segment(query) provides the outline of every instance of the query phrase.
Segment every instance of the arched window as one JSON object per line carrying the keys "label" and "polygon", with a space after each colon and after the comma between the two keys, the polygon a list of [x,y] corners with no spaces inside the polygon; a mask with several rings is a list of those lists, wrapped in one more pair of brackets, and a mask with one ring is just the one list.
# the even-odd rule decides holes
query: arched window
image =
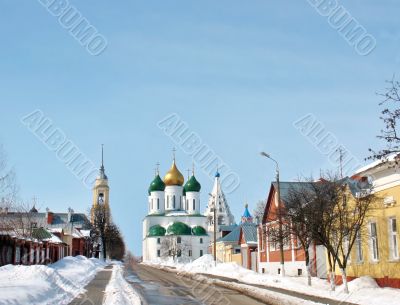
{"label": "arched window", "polygon": [[157,209],[159,210],[160,209],[159,202],[159,198],[157,198]]}
{"label": "arched window", "polygon": [[193,212],[195,209],[195,199],[193,199]]}
{"label": "arched window", "polygon": [[200,238],[200,244],[203,244],[203,238]]}
{"label": "arched window", "polygon": [[175,195],[173,195],[173,209],[175,209]]}
{"label": "arched window", "polygon": [[177,237],[177,243],[180,244],[181,242],[181,237]]}

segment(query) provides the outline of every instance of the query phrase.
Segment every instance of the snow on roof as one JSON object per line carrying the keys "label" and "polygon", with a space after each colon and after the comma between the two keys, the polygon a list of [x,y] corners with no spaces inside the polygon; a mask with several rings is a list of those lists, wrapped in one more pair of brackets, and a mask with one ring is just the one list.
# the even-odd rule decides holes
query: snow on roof
{"label": "snow on roof", "polygon": [[51,237],[46,239],[43,239],[43,241],[49,242],[57,244],[63,243],[63,241],[59,238],[53,234],[51,234]]}
{"label": "snow on roof", "polygon": [[92,231],[88,230],[80,230],[80,233],[85,237],[90,237],[90,232]]}
{"label": "snow on roof", "polygon": [[397,159],[399,155],[399,153],[393,153],[379,160],[376,160],[360,168],[354,172],[354,175],[364,172],[378,166],[383,164],[386,163],[395,161],[396,157]]}
{"label": "snow on roof", "polygon": [[52,233],[62,233],[63,229],[59,227],[55,228],[49,228],[48,231]]}

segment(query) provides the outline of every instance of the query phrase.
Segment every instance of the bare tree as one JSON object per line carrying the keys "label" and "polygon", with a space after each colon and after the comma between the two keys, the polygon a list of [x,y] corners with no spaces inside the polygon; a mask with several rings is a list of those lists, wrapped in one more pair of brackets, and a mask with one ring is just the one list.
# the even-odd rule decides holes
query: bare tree
{"label": "bare tree", "polygon": [[256,205],[256,206],[253,211],[253,216],[257,223],[261,223],[261,221],[262,221],[266,206],[266,200],[259,200]]}
{"label": "bare tree", "polygon": [[376,197],[371,192],[366,185],[364,191],[359,191],[352,194],[353,181],[347,178],[343,179],[334,179],[325,179],[318,183],[314,183],[310,184],[312,191],[308,193],[306,199],[310,206],[311,216],[314,221],[311,222],[312,235],[315,240],[326,247],[328,254],[328,260],[330,271],[331,288],[334,289],[334,278],[336,263],[341,271],[346,294],[348,291],[346,270],[351,251],[355,243],[357,236],[363,232],[366,217],[376,201]]}
{"label": "bare tree", "polygon": [[307,273],[307,282],[310,287],[312,283],[310,255],[310,247],[314,241],[313,234],[313,223],[315,220],[313,217],[313,207],[309,201],[313,196],[310,187],[310,181],[305,183],[297,183],[297,188],[291,187],[285,200],[285,218],[289,224],[289,231],[296,239],[305,253],[305,261]]}
{"label": "bare tree", "polygon": [[172,257],[174,261],[178,258],[182,257],[186,258],[189,257],[189,253],[188,253],[191,249],[191,247],[183,238],[179,236],[170,235],[162,238],[160,252],[161,250],[161,257]]}
{"label": "bare tree", "polygon": [[[398,128],[398,125],[400,117],[400,82],[395,80],[394,76],[391,80],[386,82],[388,85],[384,93],[377,94],[382,97],[382,101],[378,104],[385,107],[381,112],[380,119],[384,122],[384,127],[381,132],[377,137],[385,142],[386,148],[376,151],[370,148],[369,150],[371,154],[367,159],[378,160],[385,160],[388,155],[395,153],[400,153],[400,136]],[[399,159],[395,161],[398,163]]]}
{"label": "bare tree", "polygon": [[105,227],[105,243],[108,254],[108,255],[111,259],[122,260],[125,254],[125,243],[121,233],[118,227],[113,223],[110,224]]}
{"label": "bare tree", "polygon": [[92,237],[95,241],[100,243],[100,248],[102,252],[103,259],[105,260],[107,256],[106,228],[109,224],[109,210],[107,206],[103,204],[98,204],[93,206],[91,210],[92,224],[93,228]]}

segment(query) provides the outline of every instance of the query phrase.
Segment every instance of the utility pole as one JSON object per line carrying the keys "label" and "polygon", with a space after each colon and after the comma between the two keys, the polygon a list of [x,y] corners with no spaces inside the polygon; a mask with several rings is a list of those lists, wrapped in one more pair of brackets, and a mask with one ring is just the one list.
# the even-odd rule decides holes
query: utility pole
{"label": "utility pole", "polygon": [[285,276],[284,257],[284,248],[283,241],[284,243],[283,232],[282,216],[281,209],[282,211],[280,192],[280,184],[279,169],[279,165],[277,161],[271,157],[268,153],[264,152],[261,152],[261,155],[267,158],[268,158],[274,162],[276,166],[276,177],[277,191],[276,189],[277,195],[277,203],[276,205],[278,213],[277,215],[278,217],[278,233],[280,256],[280,266],[281,264],[280,274],[283,278]]}

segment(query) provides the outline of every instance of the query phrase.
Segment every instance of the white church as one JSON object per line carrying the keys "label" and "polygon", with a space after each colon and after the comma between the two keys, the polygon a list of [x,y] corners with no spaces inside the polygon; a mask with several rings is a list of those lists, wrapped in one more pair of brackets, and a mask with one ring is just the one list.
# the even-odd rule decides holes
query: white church
{"label": "white church", "polygon": [[217,219],[218,227],[222,225],[230,225],[234,223],[234,219],[230,211],[224,195],[221,188],[219,179],[221,175],[217,172],[215,176],[214,187],[209,200],[205,214],[201,214],[201,210],[200,194],[201,186],[195,177],[193,169],[191,177],[185,183],[183,175],[178,169],[174,158],[171,168],[166,174],[162,180],[157,169],[157,171],[154,179],[151,183],[148,190],[148,212],[143,221],[143,261],[153,261],[162,258],[180,258],[190,260],[194,260],[209,252],[210,238],[213,227],[214,204],[217,197],[219,203],[217,209]]}

